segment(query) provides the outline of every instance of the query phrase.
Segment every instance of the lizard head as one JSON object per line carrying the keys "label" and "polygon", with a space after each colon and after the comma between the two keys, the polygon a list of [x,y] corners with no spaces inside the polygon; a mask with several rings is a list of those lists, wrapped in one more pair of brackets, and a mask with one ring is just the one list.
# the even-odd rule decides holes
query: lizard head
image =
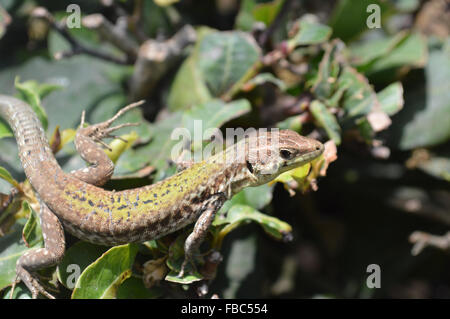
{"label": "lizard head", "polygon": [[283,172],[302,166],[320,156],[324,152],[324,147],[322,143],[314,139],[302,136],[295,132],[290,130],[278,130],[276,131],[259,132],[250,135],[241,141],[241,145],[245,147],[244,157],[245,168],[241,178],[237,177],[234,181],[232,187],[234,194],[244,187],[261,185],[270,182]]}

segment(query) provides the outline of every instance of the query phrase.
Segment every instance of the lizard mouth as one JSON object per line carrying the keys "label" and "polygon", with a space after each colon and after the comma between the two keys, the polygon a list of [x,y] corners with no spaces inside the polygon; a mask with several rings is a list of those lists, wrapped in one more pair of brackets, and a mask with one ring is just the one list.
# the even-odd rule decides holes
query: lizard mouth
{"label": "lizard mouth", "polygon": [[300,161],[298,158],[286,163],[288,167],[289,166],[292,166],[293,168],[301,166],[313,160],[321,155],[324,151],[324,146],[322,143],[318,143],[315,149],[315,150],[309,152],[304,154],[300,157]]}
{"label": "lizard mouth", "polygon": [[324,150],[324,148],[323,144],[319,144],[321,145],[317,146],[315,150],[307,154],[306,155],[305,159],[309,161],[310,160],[312,160],[318,157],[323,154]]}

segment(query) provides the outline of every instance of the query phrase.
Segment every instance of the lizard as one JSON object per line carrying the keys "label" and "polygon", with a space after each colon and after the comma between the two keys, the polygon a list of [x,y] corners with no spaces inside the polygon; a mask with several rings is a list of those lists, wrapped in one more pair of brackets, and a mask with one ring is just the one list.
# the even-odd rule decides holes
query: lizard
{"label": "lizard", "polygon": [[74,142],[78,153],[90,165],[68,173],[64,172],[58,163],[49,145],[45,132],[37,115],[26,102],[7,95],[0,95],[0,114],[10,126],[17,142],[19,155],[25,174],[37,196],[40,204],[39,216],[45,247],[26,251],[16,262],[16,278],[13,284],[23,281],[35,299],[41,294],[48,298],[54,298],[38,281],[36,270],[56,265],[62,260],[65,250],[65,230],[82,240],[96,244],[110,246],[156,239],[190,225],[195,224],[184,244],[185,257],[179,275],[183,276],[185,267],[204,239],[216,213],[228,199],[243,189],[264,184],[276,178],[279,174],[310,162],[322,154],[324,150],[323,144],[317,140],[303,136],[291,130],[279,130],[276,135],[270,131],[247,136],[231,146],[200,162],[193,163],[172,176],[150,185],[120,191],[106,190],[101,187],[113,175],[114,165],[104,151],[104,138],[114,138],[113,131],[137,123],[127,123],[111,126],[118,117],[142,103],[131,104],[121,109],[109,120],[88,126],[84,125],[84,111]]}

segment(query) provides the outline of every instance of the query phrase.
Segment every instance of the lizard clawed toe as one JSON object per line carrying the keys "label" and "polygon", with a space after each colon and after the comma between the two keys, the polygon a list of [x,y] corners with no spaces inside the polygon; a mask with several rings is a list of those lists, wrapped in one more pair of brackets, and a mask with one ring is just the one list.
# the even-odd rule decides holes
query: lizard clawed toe
{"label": "lizard clawed toe", "polygon": [[22,269],[17,272],[17,276],[14,282],[13,282],[11,291],[10,298],[12,298],[15,287],[20,281],[23,281],[30,291],[32,295],[32,299],[37,299],[39,293],[46,297],[50,299],[55,299],[55,297],[45,290],[45,289],[36,278],[29,273],[29,272],[22,268]]}
{"label": "lizard clawed toe", "polygon": [[194,263],[190,257],[186,256],[181,266],[181,269],[177,276],[178,278],[182,278],[185,276],[186,270],[187,265],[190,264],[190,265],[193,269],[193,273],[194,272],[196,271],[196,267]]}
{"label": "lizard clawed toe", "polygon": [[[99,143],[106,148],[110,150],[112,149],[106,144],[101,139],[108,138],[119,138],[116,136],[111,134],[112,132],[124,127],[137,126],[141,123],[125,123],[110,127],[113,122],[122,115],[128,111],[138,106],[142,105],[146,101],[142,100],[137,102],[130,104],[123,108],[118,111],[114,116],[107,120],[98,124],[94,124],[84,128],[83,127],[85,120],[85,113],[83,110],[82,114],[80,126],[80,130],[84,130],[84,135],[91,137],[95,141]],[[124,139],[120,138],[119,139],[126,142]]]}

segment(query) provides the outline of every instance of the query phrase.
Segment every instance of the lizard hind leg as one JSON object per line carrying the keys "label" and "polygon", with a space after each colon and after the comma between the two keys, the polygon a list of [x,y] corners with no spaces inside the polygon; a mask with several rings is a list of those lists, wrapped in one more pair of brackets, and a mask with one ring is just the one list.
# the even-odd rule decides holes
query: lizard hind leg
{"label": "lizard hind leg", "polygon": [[192,263],[192,258],[195,251],[201,244],[205,238],[214,219],[216,212],[221,208],[223,204],[226,200],[226,196],[222,193],[220,193],[213,196],[209,199],[205,205],[202,213],[195,224],[194,229],[190,235],[187,238],[184,245],[185,258],[182,264],[181,269],[178,275],[179,279],[180,278],[184,277],[185,271],[188,263]]}
{"label": "lizard hind leg", "polygon": [[110,128],[111,124],[119,117],[126,112],[144,103],[144,101],[140,101],[124,107],[120,110],[111,118],[103,122],[84,127],[84,122],[85,116],[83,111],[80,127],[77,131],[75,139],[75,145],[78,152],[85,161],[90,164],[88,167],[76,170],[71,172],[71,175],[87,183],[98,186],[105,184],[112,176],[114,169],[114,165],[113,163],[101,147],[97,143],[101,144],[105,148],[110,149],[109,146],[101,139],[108,138],[118,138],[124,140],[117,136],[110,134],[114,131],[123,127],[140,125],[137,123],[124,123]]}
{"label": "lizard hind leg", "polygon": [[[44,237],[44,241],[45,247],[36,249],[30,250],[23,254],[18,260],[16,264],[16,275],[18,279],[13,284],[13,288],[18,281],[21,279],[32,293],[32,298],[36,299],[39,293],[51,299],[55,298],[44,289],[37,279],[36,271],[45,268],[53,266],[59,263],[64,256],[65,248],[65,239],[62,224],[49,208],[41,201],[41,206],[40,215],[42,232]],[[13,289],[11,291],[11,297],[13,294]]]}

